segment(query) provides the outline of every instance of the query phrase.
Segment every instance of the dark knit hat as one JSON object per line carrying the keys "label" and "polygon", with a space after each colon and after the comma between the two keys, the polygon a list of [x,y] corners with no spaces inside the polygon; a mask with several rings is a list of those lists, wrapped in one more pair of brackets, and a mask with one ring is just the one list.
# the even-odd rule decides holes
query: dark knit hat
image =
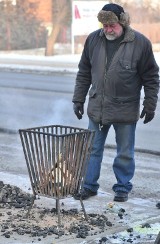
{"label": "dark knit hat", "polygon": [[103,24],[110,24],[119,22],[121,25],[125,27],[129,25],[130,23],[130,18],[128,13],[124,12],[124,9],[120,5],[112,3],[111,3],[104,5],[104,6],[100,12],[98,14],[98,20]]}
{"label": "dark knit hat", "polygon": [[105,6],[101,9],[105,11],[110,11],[114,13],[115,13],[115,14],[118,18],[119,19],[120,19],[120,15],[123,11],[124,14],[124,10],[123,7],[120,6],[120,5],[112,3],[108,4],[104,5]]}

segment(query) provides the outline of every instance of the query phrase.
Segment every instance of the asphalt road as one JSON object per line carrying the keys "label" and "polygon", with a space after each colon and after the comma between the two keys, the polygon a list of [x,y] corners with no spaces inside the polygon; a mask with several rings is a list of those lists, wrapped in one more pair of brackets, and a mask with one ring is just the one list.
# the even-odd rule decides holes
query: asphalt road
{"label": "asphalt road", "polygon": [[[0,79],[1,96],[0,99],[0,129],[18,130],[20,128],[27,128],[50,124],[56,124],[69,125],[78,127],[87,128],[88,122],[88,118],[86,114],[86,105],[85,108],[85,114],[80,122],[75,116],[72,109],[72,97],[74,88],[75,76],[74,74],[64,74],[66,75],[59,74],[49,75],[31,74],[7,72],[1,72]],[[155,118],[151,123],[144,125],[142,119],[137,123],[136,142],[136,148],[139,149],[151,151],[160,152],[160,145],[159,141],[160,135],[160,102],[159,100]],[[115,146],[115,138],[114,131],[111,127],[106,143]],[[143,100],[142,98],[141,103],[142,105]]]}

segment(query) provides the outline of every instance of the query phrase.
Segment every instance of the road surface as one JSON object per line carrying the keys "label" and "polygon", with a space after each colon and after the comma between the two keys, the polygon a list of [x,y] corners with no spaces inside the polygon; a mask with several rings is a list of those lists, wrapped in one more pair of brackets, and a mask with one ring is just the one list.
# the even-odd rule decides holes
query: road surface
{"label": "road surface", "polygon": [[[74,74],[64,74],[66,75],[59,74],[49,75],[31,74],[7,72],[1,72],[0,81],[1,94],[0,101],[1,106],[0,107],[0,129],[6,128],[5,129],[17,130],[20,128],[24,128],[35,127],[43,125],[56,124],[69,125],[78,127],[87,128],[88,122],[88,118],[86,114],[86,103],[85,106],[85,114],[80,122],[75,116],[72,109],[72,97],[74,88],[75,76]],[[150,150],[160,152],[160,144],[159,140],[160,136],[160,102],[159,100],[155,118],[152,122],[145,125],[143,124],[143,120],[139,120],[137,124],[136,141],[136,148]],[[114,130],[111,127],[106,143],[110,145],[115,145]],[[141,104],[143,103],[143,99],[141,99]]]}

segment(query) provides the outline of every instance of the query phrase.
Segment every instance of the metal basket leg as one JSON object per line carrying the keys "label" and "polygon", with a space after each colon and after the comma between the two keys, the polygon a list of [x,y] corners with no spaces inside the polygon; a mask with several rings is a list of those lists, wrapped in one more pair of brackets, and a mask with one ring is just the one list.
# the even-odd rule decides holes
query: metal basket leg
{"label": "metal basket leg", "polygon": [[31,205],[30,205],[26,214],[26,218],[28,218],[30,214],[32,208],[34,204],[35,198],[36,200],[36,195],[34,195],[33,199],[32,197]]}
{"label": "metal basket leg", "polygon": [[80,197],[80,201],[82,208],[82,209],[84,213],[85,220],[88,221],[88,217],[85,210],[84,204],[81,198]]}
{"label": "metal basket leg", "polygon": [[58,216],[58,225],[60,228],[61,222],[60,209],[60,199],[56,199],[56,209]]}

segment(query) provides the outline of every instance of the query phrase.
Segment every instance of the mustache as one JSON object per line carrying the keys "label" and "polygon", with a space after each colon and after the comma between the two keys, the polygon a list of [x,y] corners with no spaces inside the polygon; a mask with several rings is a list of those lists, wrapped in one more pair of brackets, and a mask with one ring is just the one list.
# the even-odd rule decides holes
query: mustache
{"label": "mustache", "polygon": [[106,33],[104,34],[113,35],[115,34],[112,30],[112,32],[103,31]]}
{"label": "mustache", "polygon": [[105,35],[110,36],[115,36],[115,33],[107,33],[106,31]]}

